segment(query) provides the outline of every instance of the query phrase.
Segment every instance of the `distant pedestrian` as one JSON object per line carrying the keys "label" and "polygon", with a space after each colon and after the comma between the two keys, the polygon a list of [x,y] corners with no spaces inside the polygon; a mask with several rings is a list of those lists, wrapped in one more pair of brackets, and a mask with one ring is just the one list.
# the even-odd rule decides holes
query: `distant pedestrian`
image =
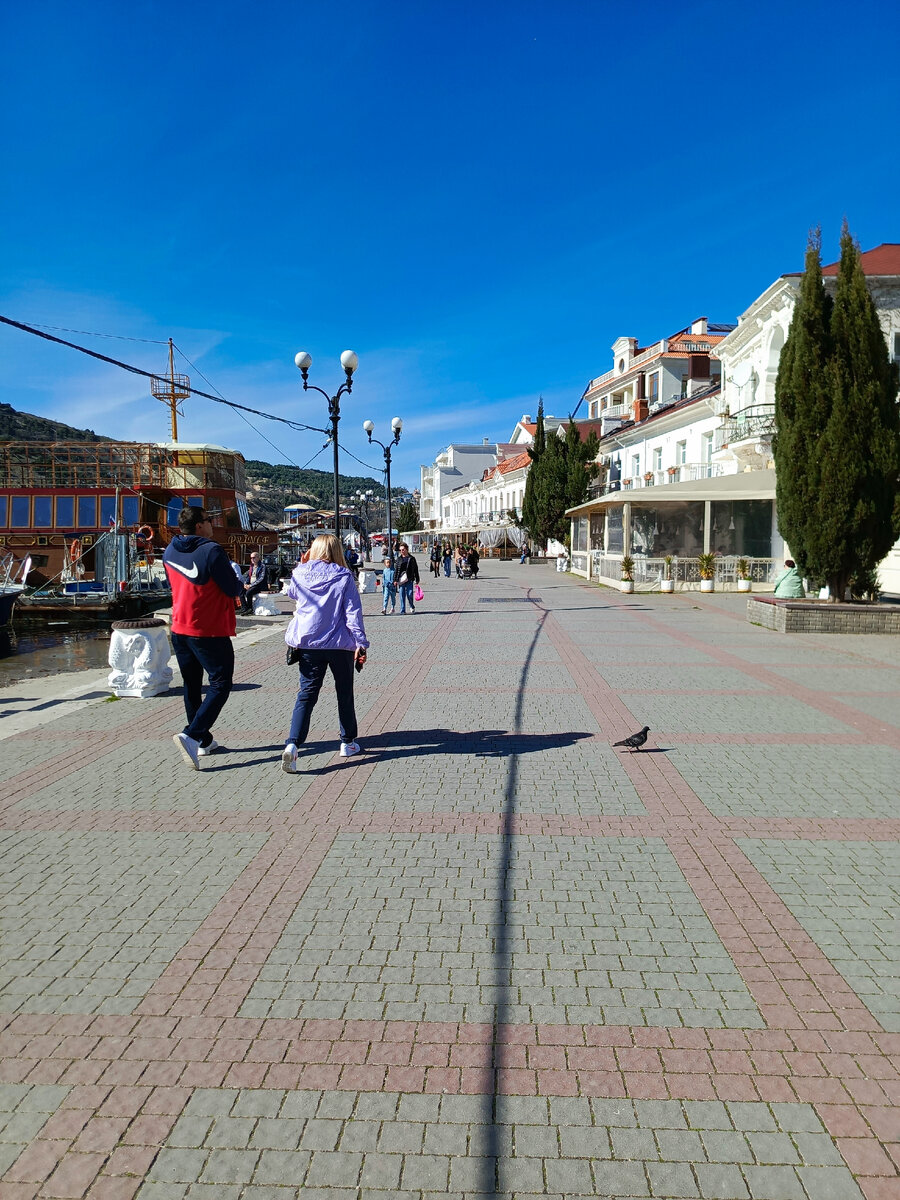
{"label": "distant pedestrian", "polygon": [[520,558],[520,565],[524,565],[529,557],[530,555],[530,551],[527,541],[522,546]]}
{"label": "distant pedestrian", "polygon": [[400,598],[400,614],[405,616],[407,604],[411,613],[415,613],[414,598],[414,586],[420,582],[419,570],[415,557],[411,555],[408,544],[401,542],[400,551],[395,567],[397,585]]}
{"label": "distant pedestrian", "polygon": [[340,541],[334,535],[326,534],[315,538],[307,562],[296,567],[287,588],[288,595],[296,601],[295,613],[285,633],[285,643],[298,651],[300,685],[281,762],[284,773],[296,773],[299,746],[305,743],[311,719],[326,673],[330,670],[335,681],[341,739],[340,753],[343,758],[360,754],[353,696],[354,668],[365,661],[368,644],[364,626],[359,592],[350,570],[346,567]]}
{"label": "distant pedestrian", "polygon": [[[232,688],[234,665],[233,637],[236,630],[235,601],[243,592],[243,581],[236,576],[226,551],[212,539],[213,525],[205,510],[197,506],[185,506],[178,516],[179,531],[164,552],[163,561],[172,592],[171,642],[183,681],[183,697],[187,722],[183,732],[172,736],[185,761],[195,770],[199,769],[199,758],[210,754],[219,747],[212,735],[212,728],[226,702]],[[208,683],[205,699],[202,690],[204,670]]]}
{"label": "distant pedestrian", "polygon": [[442,557],[442,551],[439,543],[435,542],[432,547],[430,554],[430,570],[435,578],[439,577]]}
{"label": "distant pedestrian", "polygon": [[383,560],[382,583],[383,604],[382,609],[382,614],[393,614],[395,610],[397,586],[394,565],[394,561],[391,557],[387,557]]}
{"label": "distant pedestrian", "polygon": [[466,560],[473,578],[477,580],[479,567],[479,554],[475,545],[471,545],[468,549]]}
{"label": "distant pedestrian", "polygon": [[449,543],[444,543],[442,550],[442,556],[443,568],[445,577],[449,578],[451,574],[452,561],[453,555],[451,547]]}

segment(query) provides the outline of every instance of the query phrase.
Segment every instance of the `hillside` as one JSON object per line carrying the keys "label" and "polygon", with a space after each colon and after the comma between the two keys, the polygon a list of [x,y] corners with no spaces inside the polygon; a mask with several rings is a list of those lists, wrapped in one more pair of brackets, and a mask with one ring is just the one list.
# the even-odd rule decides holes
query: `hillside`
{"label": "hillside", "polygon": [[112,440],[91,430],[77,428],[41,417],[17,411],[7,404],[0,404],[0,440],[29,441],[93,441]]}
{"label": "hillside", "polygon": [[[333,502],[333,477],[330,472],[312,469],[303,469],[283,464],[271,464],[261,460],[246,460],[248,488],[247,499],[249,512],[255,524],[272,525],[280,523],[284,506],[293,503],[306,503],[318,508],[330,508]],[[115,440],[91,430],[73,427],[35,415],[17,411],[7,404],[0,404],[0,440],[27,441],[100,441]],[[370,477],[340,475],[341,498],[346,499],[359,490],[371,489],[377,498],[383,495],[383,482]],[[403,489],[392,489],[398,493]]]}

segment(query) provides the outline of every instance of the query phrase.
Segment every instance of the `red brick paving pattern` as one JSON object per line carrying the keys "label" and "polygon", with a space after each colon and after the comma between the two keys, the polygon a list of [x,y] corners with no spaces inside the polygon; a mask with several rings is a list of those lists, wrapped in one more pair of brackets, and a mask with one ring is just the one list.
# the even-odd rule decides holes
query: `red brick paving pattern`
{"label": "red brick paving pattern", "polygon": [[[714,817],[664,754],[622,755],[621,762],[648,814],[640,817],[557,817],[532,814],[388,814],[353,811],[376,763],[366,761],[321,777],[288,813],[40,812],[13,807],[119,744],[128,731],[90,732],[88,746],[69,748],[6,782],[4,829],[240,831],[274,833],[129,1016],[19,1015],[0,1019],[1,1080],[72,1087],[59,1109],[0,1181],[0,1196],[131,1197],[195,1087],[311,1088],[537,1095],[810,1102],[815,1108],[869,1200],[900,1198],[897,1146],[900,1142],[900,1034],[887,1034],[734,842],[737,837],[898,840],[900,821]],[[244,999],[338,832],[418,833],[435,831],[663,838],[766,1020],[765,1030],[536,1025],[492,1026],[448,1023],[255,1019],[237,1016]],[[856,729],[858,734],[679,734],[680,741],[900,745],[900,730],[879,726],[846,705],[656,621],[650,613],[630,612],[632,621],[696,649]],[[599,740],[610,742],[633,730],[632,713],[551,614],[544,629],[600,726]],[[405,688],[386,688],[363,722],[368,735],[398,728],[460,617],[452,612],[440,621],[411,663]],[[135,722],[145,738],[170,730],[171,710]],[[248,681],[281,659],[281,649],[237,673]],[[456,593],[456,610],[475,605],[476,592],[470,587]],[[624,603],[603,593],[606,605]]]}

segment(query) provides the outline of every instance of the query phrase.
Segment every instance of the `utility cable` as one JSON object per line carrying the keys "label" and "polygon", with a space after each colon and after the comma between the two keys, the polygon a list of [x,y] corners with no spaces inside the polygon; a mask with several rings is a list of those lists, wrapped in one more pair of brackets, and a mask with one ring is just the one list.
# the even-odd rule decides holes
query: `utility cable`
{"label": "utility cable", "polygon": [[[165,375],[148,371],[46,333],[37,328],[0,315],[0,322],[49,341],[69,347],[98,360],[114,365],[133,374],[151,379],[165,380]],[[189,386],[188,392],[240,411],[245,412],[286,425],[296,430],[317,432],[328,434],[328,430],[294,421],[233,402]]]}
{"label": "utility cable", "polygon": [[59,332],[67,332],[79,335],[122,340],[167,346],[168,342],[164,340],[141,338],[130,336],[86,331],[37,323],[33,324],[37,329],[52,330]]}
{"label": "utility cable", "polygon": [[[261,438],[276,451],[279,456],[285,458],[291,465],[298,467],[297,463],[286,454],[283,449],[271,441],[261,430],[257,429],[249,419],[242,412],[238,411],[237,415]],[[221,393],[179,347],[173,343],[174,348],[196,374],[215,390],[221,399],[227,403]]]}

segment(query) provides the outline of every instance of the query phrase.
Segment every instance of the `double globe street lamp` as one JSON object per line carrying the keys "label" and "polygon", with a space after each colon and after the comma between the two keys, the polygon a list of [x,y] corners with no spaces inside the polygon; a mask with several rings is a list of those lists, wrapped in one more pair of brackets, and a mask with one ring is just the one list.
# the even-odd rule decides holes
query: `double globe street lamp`
{"label": "double globe street lamp", "polygon": [[338,425],[340,418],[340,399],[343,394],[352,392],[352,377],[358,366],[358,355],[349,349],[340,355],[340,362],[346,377],[335,395],[330,397],[322,388],[308,384],[308,372],[312,362],[312,356],[304,351],[297,353],[294,360],[302,375],[304,391],[315,390],[328,399],[331,429],[328,433],[333,445],[333,491],[335,536],[340,540],[339,460],[338,447]]}
{"label": "double globe street lamp", "polygon": [[390,473],[392,448],[399,443],[403,423],[401,417],[394,417],[391,421],[391,429],[393,433],[393,439],[386,444],[377,439],[373,438],[374,423],[370,420],[366,420],[363,424],[363,429],[367,434],[369,443],[374,442],[382,448],[384,453],[386,480],[386,512],[388,547],[389,553],[393,558],[393,537],[391,503],[391,486]]}

